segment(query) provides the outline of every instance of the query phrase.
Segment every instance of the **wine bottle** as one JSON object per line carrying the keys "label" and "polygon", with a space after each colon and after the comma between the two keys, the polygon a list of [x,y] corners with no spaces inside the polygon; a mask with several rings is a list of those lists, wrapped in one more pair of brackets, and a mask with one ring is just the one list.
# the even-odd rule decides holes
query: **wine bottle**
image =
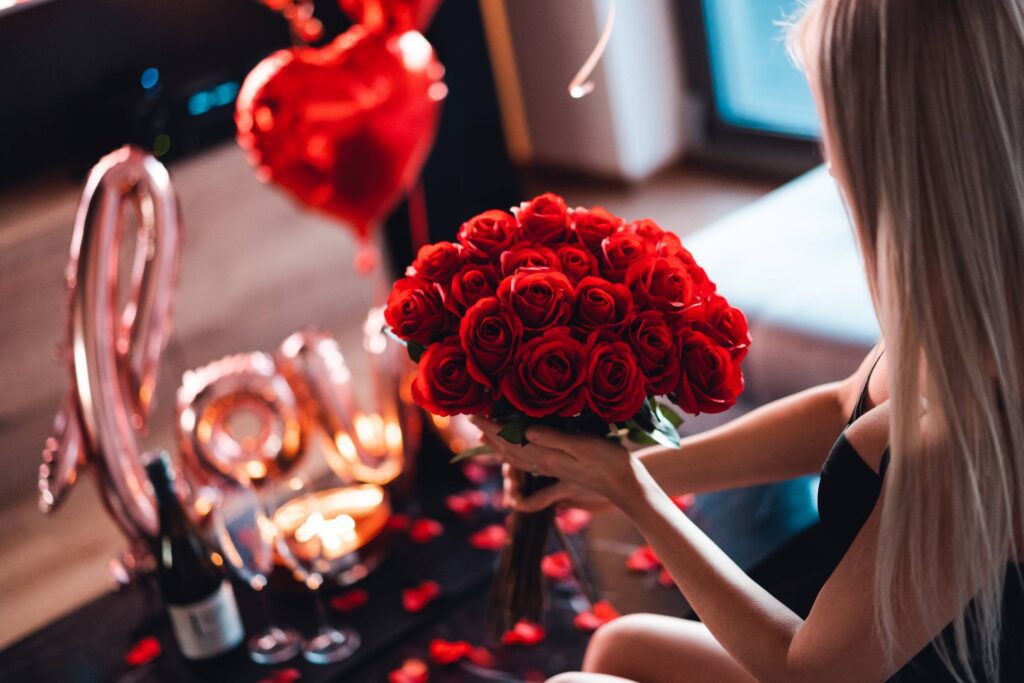
{"label": "wine bottle", "polygon": [[244,639],[244,631],[231,585],[223,569],[214,562],[210,553],[183,509],[175,490],[175,477],[168,454],[162,452],[147,463],[146,470],[155,491],[159,517],[159,531],[153,542],[153,553],[156,559],[158,584],[170,617],[174,634],[182,655],[188,660],[204,662],[214,660],[236,648]]}

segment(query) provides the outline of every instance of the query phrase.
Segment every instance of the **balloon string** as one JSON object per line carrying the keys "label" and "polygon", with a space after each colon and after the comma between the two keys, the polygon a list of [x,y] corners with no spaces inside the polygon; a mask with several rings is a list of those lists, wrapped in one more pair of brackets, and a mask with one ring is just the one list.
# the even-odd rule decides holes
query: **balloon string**
{"label": "balloon string", "polygon": [[604,28],[595,47],[579,71],[570,82],[568,89],[570,96],[576,99],[582,98],[593,91],[596,86],[589,79],[604,53],[612,33],[614,25],[616,10],[615,0],[612,0]]}
{"label": "balloon string", "polygon": [[407,201],[412,251],[414,257],[422,246],[428,243],[430,239],[429,230],[429,222],[427,210],[425,193],[422,183],[418,181],[409,194]]}

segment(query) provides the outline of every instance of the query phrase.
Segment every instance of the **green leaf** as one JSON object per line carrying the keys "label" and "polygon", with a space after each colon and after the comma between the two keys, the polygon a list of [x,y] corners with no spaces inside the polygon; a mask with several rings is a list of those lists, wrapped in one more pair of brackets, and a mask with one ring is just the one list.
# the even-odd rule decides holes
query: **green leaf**
{"label": "green leaf", "polygon": [[658,418],[649,401],[645,401],[638,412],[630,420],[634,425],[643,431],[648,432],[656,431]]}
{"label": "green leaf", "polygon": [[407,342],[407,347],[408,353],[413,362],[418,363],[426,350],[426,347],[416,342],[409,341],[411,342]]}
{"label": "green leaf", "polygon": [[464,460],[481,455],[492,453],[493,451],[488,445],[481,445],[470,449],[464,450],[457,454],[450,460],[450,464],[455,464]]}
{"label": "green leaf", "polygon": [[678,448],[681,444],[680,436],[675,426],[658,411],[653,410],[646,404],[648,411],[641,410],[628,424],[633,430],[642,432],[647,438],[640,437],[631,431],[630,439],[638,444],[652,445],[647,439],[653,440],[654,443],[670,448]]}
{"label": "green leaf", "polygon": [[525,445],[528,443],[526,439],[525,433],[529,425],[526,420],[521,418],[510,420],[504,423],[503,427],[498,434],[508,442],[519,445]]}
{"label": "green leaf", "polygon": [[649,433],[635,427],[627,430],[627,438],[632,442],[638,445],[648,446],[655,445],[659,445],[659,442],[652,437]]}
{"label": "green leaf", "polygon": [[408,342],[397,335],[389,326],[385,325],[382,329],[382,332],[396,342],[403,346],[407,346]]}
{"label": "green leaf", "polygon": [[656,411],[677,429],[682,425],[684,421],[682,416],[673,408],[669,405],[664,403],[658,403],[656,406]]}

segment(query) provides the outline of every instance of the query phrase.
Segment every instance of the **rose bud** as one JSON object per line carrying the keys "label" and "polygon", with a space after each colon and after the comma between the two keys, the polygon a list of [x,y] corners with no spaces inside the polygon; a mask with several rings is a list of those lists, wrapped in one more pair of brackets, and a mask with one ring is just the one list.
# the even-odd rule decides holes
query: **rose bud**
{"label": "rose bud", "polygon": [[704,318],[692,324],[694,328],[706,334],[720,345],[728,349],[735,362],[739,363],[746,357],[751,340],[747,321],[742,311],[731,306],[725,298],[718,295],[713,295],[703,309]]}
{"label": "rose bud", "polygon": [[556,254],[559,260],[562,272],[569,278],[572,283],[577,284],[585,277],[599,275],[597,261],[593,255],[583,247],[574,245],[565,245],[557,249]]}
{"label": "rose bud", "polygon": [[632,266],[627,273],[625,284],[631,290],[636,305],[656,310],[666,317],[673,327],[685,321],[684,315],[696,302],[694,284],[688,272],[678,261],[661,257],[648,257]]}
{"label": "rose bud", "polygon": [[499,258],[502,252],[511,247],[516,237],[518,227],[515,217],[505,211],[495,210],[490,210],[476,216],[463,224],[458,233],[457,239],[467,253],[474,257],[492,260]]}
{"label": "rose bud", "polygon": [[602,275],[607,279],[613,282],[623,282],[630,267],[647,256],[653,254],[653,246],[647,243],[640,237],[632,233],[622,231],[614,234],[603,240],[599,265]]}
{"label": "rose bud", "polygon": [[728,349],[718,344],[709,336],[691,328],[683,328],[680,332],[681,366],[680,381],[672,400],[684,411],[691,414],[723,412],[734,405],[745,384],[739,363],[734,361]]}
{"label": "rose bud", "polygon": [[530,241],[546,245],[555,245],[567,242],[572,236],[571,227],[568,208],[563,198],[552,193],[546,193],[522,204],[515,214],[520,224],[519,240]]}
{"label": "rose bud", "polygon": [[496,388],[498,378],[511,363],[523,333],[523,324],[516,315],[496,298],[486,298],[479,301],[467,310],[461,322],[459,331],[461,343],[466,352],[468,371],[472,377],[485,386]]}
{"label": "rose bud", "polygon": [[523,268],[540,268],[545,267],[560,271],[560,262],[554,251],[543,245],[527,242],[521,242],[501,254],[499,259],[500,269],[502,277],[508,277]]}
{"label": "rose bud", "polygon": [[601,206],[588,210],[580,208],[574,209],[571,213],[574,234],[577,242],[585,247],[596,256],[600,256],[602,241],[617,231],[623,224],[623,219],[610,213]]}
{"label": "rose bud", "polygon": [[453,277],[445,299],[446,307],[457,315],[461,315],[470,307],[483,298],[494,296],[498,283],[500,279],[496,268],[489,264],[467,263]]}
{"label": "rose bud", "polygon": [[656,395],[667,395],[673,393],[678,385],[680,369],[678,349],[673,331],[669,328],[661,314],[655,311],[646,311],[634,315],[627,328],[627,337],[645,377],[649,393]]}
{"label": "rose bud", "polygon": [[444,305],[441,292],[438,286],[416,277],[406,277],[396,282],[389,297],[385,312],[385,320],[394,333],[401,339],[427,346],[435,339],[445,335],[451,322],[450,315]]}
{"label": "rose bud", "polygon": [[584,388],[587,366],[587,351],[583,344],[574,338],[567,327],[550,328],[539,336],[522,345],[510,370],[501,379],[502,394],[516,408],[529,417],[539,418],[554,414],[566,417],[577,415],[587,405]]}
{"label": "rose bud", "polygon": [[412,394],[416,403],[435,415],[448,416],[459,414],[472,414],[484,412],[490,407],[490,401],[483,385],[474,380],[467,369],[466,354],[457,338],[453,337],[428,347],[419,361],[417,374],[412,386]]}
{"label": "rose bud", "polygon": [[653,219],[641,219],[627,224],[624,228],[625,231],[636,235],[655,247],[655,250],[659,242],[666,233]]}
{"label": "rose bud", "polygon": [[541,330],[566,323],[570,320],[573,310],[574,292],[572,284],[563,273],[549,269],[521,269],[511,276],[506,278],[498,285],[497,297],[504,303],[518,316],[526,330]]}
{"label": "rose bud", "polygon": [[419,249],[417,257],[406,271],[406,276],[413,277],[419,277],[428,281],[443,284],[448,282],[454,274],[462,268],[463,262],[462,246],[449,242],[437,242],[439,243],[425,245]]}
{"label": "rose bud", "polygon": [[622,341],[602,341],[599,333],[593,333],[588,348],[587,402],[593,412],[607,422],[625,422],[634,416],[642,407],[646,398],[646,382],[630,346]]}
{"label": "rose bud", "polygon": [[576,304],[573,322],[575,327],[584,332],[599,330],[617,331],[626,321],[633,309],[633,297],[628,288],[621,284],[616,284],[597,277],[587,277],[580,282],[576,291]]}

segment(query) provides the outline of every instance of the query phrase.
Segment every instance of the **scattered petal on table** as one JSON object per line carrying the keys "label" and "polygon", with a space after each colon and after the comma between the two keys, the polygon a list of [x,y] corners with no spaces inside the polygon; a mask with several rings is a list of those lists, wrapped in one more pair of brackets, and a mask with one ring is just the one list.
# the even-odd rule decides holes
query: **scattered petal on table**
{"label": "scattered petal on table", "polygon": [[489,650],[481,646],[477,646],[472,649],[467,656],[467,659],[474,664],[483,668],[493,668],[495,664],[494,656]]}
{"label": "scattered petal on table", "polygon": [[541,565],[542,573],[547,577],[555,581],[565,581],[571,578],[573,574],[573,569],[571,560],[565,551],[559,551],[543,557]]}
{"label": "scattered petal on table", "polygon": [[136,667],[144,665],[152,661],[161,655],[162,649],[158,640],[152,636],[148,636],[141,639],[125,654],[124,659],[125,663],[129,666]]}
{"label": "scattered petal on table", "polygon": [[429,679],[429,669],[425,662],[419,659],[415,659],[411,658],[406,660],[400,668],[389,673],[388,683],[427,683]]}
{"label": "scattered petal on table", "polygon": [[513,628],[502,636],[502,643],[506,645],[515,645],[532,646],[541,642],[545,639],[546,633],[542,625],[533,622],[525,620],[520,620]]}
{"label": "scattered petal on table", "polygon": [[369,595],[365,590],[359,589],[352,589],[331,598],[330,603],[331,607],[341,612],[351,612],[366,604],[369,599]]}
{"label": "scattered petal on table", "polygon": [[413,521],[409,529],[409,538],[416,543],[428,543],[444,533],[444,526],[439,522],[432,519],[424,518]]}
{"label": "scattered petal on table", "polygon": [[446,505],[452,512],[460,517],[465,518],[471,517],[489,502],[489,498],[486,492],[475,490],[469,490],[462,493],[452,494],[446,498]]}
{"label": "scattered petal on table", "polygon": [[425,581],[418,586],[407,588],[402,591],[402,603],[403,607],[407,612],[414,613],[420,612],[430,603],[439,597],[441,592],[440,585],[434,581]]}
{"label": "scattered petal on table", "polygon": [[393,514],[388,520],[385,527],[389,530],[400,532],[404,532],[408,530],[411,523],[409,518],[407,515],[399,514]]}
{"label": "scattered petal on table", "polygon": [[429,643],[428,650],[430,658],[434,663],[443,666],[452,664],[458,662],[467,657],[472,653],[473,647],[468,641],[457,641],[453,642],[440,639],[434,639]]}
{"label": "scattered petal on table", "polygon": [[576,534],[586,529],[589,525],[592,515],[589,511],[577,508],[567,508],[559,511],[556,517],[556,522],[561,530],[567,534]]}
{"label": "scattered petal on table", "polygon": [[581,631],[590,632],[594,631],[601,626],[621,616],[620,613],[608,602],[603,600],[594,604],[591,610],[579,613],[574,619],[574,626]]}
{"label": "scattered petal on table", "polygon": [[476,485],[479,485],[485,482],[489,476],[488,468],[480,463],[472,460],[467,460],[462,463],[462,471],[467,480]]}
{"label": "scattered petal on table", "polygon": [[651,572],[661,567],[661,562],[653,550],[649,545],[644,545],[639,548],[630,554],[626,561],[626,568],[632,572],[643,573]]}
{"label": "scattered petal on table", "polygon": [[302,678],[301,673],[298,669],[292,668],[285,668],[273,671],[266,677],[259,680],[258,683],[293,683]]}
{"label": "scattered petal on table", "polygon": [[659,575],[658,580],[661,585],[667,587],[671,587],[675,585],[675,583],[672,577],[669,573],[667,569],[662,569]]}
{"label": "scattered petal on table", "polygon": [[672,501],[676,504],[679,509],[685,512],[696,502],[696,496],[692,493],[672,497]]}
{"label": "scattered petal on table", "polygon": [[470,545],[477,549],[493,551],[500,550],[504,545],[507,539],[507,530],[505,526],[500,524],[496,524],[487,526],[471,535],[469,539]]}

